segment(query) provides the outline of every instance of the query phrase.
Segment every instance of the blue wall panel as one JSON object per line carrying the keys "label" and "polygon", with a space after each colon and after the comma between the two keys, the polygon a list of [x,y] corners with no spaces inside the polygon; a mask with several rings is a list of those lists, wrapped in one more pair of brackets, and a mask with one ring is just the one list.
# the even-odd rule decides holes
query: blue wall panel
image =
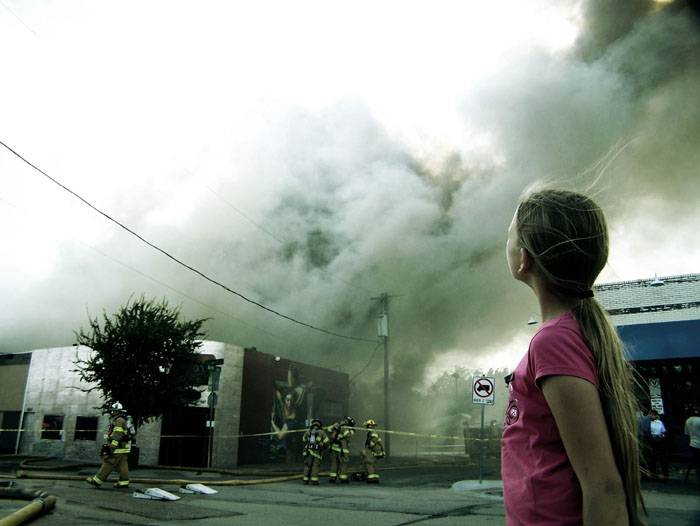
{"label": "blue wall panel", "polygon": [[654,360],[676,358],[700,358],[700,320],[681,321],[621,326],[617,327],[620,335],[627,348],[630,361]]}

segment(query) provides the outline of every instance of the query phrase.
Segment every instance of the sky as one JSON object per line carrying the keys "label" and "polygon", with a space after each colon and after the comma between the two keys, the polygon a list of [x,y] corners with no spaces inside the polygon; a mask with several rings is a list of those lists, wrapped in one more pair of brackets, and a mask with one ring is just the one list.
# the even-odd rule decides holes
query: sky
{"label": "sky", "polygon": [[[0,89],[0,140],[86,200],[175,257],[247,297],[291,317],[347,336],[375,340],[378,294],[389,293],[392,379],[407,388],[419,386],[452,368],[514,367],[535,328],[525,322],[538,311],[533,295],[508,275],[504,252],[507,228],[521,191],[537,180],[589,192],[607,212],[611,233],[611,256],[599,283],[699,272],[700,110],[696,100],[700,71],[698,16],[683,2],[623,1],[612,13],[603,1],[377,2],[158,2],[0,1],[0,46],[4,51]],[[381,376],[381,354],[372,343],[329,336],[270,314],[181,267],[95,212],[1,147],[0,353],[69,345],[90,317],[112,312],[135,296],[165,298],[189,318],[206,318],[207,339],[224,341],[321,366],[338,368],[371,384]]]}

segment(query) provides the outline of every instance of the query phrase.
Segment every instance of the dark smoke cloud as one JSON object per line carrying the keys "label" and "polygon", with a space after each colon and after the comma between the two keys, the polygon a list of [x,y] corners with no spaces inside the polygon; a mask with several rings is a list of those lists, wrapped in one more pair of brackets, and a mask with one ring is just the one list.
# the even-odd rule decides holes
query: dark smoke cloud
{"label": "dark smoke cloud", "polygon": [[[199,166],[173,170],[179,183],[193,186],[190,215],[180,226],[157,226],[146,220],[153,188],[136,188],[133,194],[144,197],[120,204],[135,228],[163,247],[235,289],[291,316],[338,332],[372,338],[377,307],[370,298],[384,291],[398,296],[391,300],[393,382],[404,421],[410,420],[410,396],[423,381],[426,367],[443,352],[460,348],[473,357],[506,345],[525,330],[524,321],[537,309],[529,291],[510,279],[504,260],[505,233],[520,192],[539,178],[583,190],[600,176],[592,191],[607,210],[613,227],[653,213],[664,223],[697,221],[700,192],[696,168],[700,165],[700,112],[696,100],[700,76],[697,21],[686,8],[655,9],[649,2],[616,2],[612,11],[606,2],[588,2],[584,10],[584,31],[575,50],[566,56],[537,53],[515,59],[509,68],[465,98],[462,113],[467,124],[492,138],[490,162],[458,151],[441,160],[419,158],[387,133],[360,101],[347,100],[320,112],[274,107],[250,136],[232,138],[224,171],[202,181]],[[179,294],[78,244],[66,243],[53,276],[28,288],[10,288],[6,297],[17,308],[3,316],[3,351],[71,344],[72,331],[87,324],[86,308],[93,314],[122,305],[132,293],[168,298],[183,305],[184,316],[213,318],[205,325],[210,339],[226,341],[322,366],[338,367],[354,375],[368,362],[374,346],[325,336],[276,318],[225,293],[142,246],[116,230],[98,248],[190,297]],[[359,382],[358,394],[373,392],[381,376],[379,352]],[[225,202],[234,203],[258,224],[253,225]],[[379,408],[363,401],[365,411]],[[216,193],[201,190],[208,183]]]}
{"label": "dark smoke cloud", "polygon": [[625,0],[621,2],[607,2],[603,0],[591,0],[583,4],[583,23],[581,29],[581,35],[577,43],[579,56],[586,61],[594,61],[600,58],[611,46],[634,30],[636,24],[654,9],[655,2],[651,0]]}

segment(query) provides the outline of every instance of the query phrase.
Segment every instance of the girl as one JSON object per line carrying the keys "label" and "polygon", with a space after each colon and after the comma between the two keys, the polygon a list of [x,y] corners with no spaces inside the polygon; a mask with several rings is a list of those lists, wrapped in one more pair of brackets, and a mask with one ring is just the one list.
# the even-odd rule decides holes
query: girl
{"label": "girl", "polygon": [[600,208],[586,196],[568,191],[542,190],[526,196],[518,206],[508,232],[507,258],[512,277],[529,285],[538,299],[543,323],[509,381],[509,405],[506,413],[502,453],[502,472],[507,523],[511,525],[643,525],[635,409],[631,371],[623,357],[622,343],[603,309],[593,297],[592,286],[608,257],[608,234],[604,216]]}

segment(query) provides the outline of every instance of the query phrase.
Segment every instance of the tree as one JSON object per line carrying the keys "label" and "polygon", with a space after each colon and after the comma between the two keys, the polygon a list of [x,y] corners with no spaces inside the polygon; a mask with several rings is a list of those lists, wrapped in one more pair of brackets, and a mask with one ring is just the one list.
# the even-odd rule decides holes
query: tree
{"label": "tree", "polygon": [[195,388],[200,382],[199,355],[197,351],[204,335],[200,330],[206,319],[179,321],[180,310],[169,306],[165,299],[160,302],[142,297],[134,301],[130,301],[111,317],[104,311],[101,325],[97,317],[89,319],[89,330],[80,329],[76,334],[77,344],[89,347],[93,351],[87,359],[77,359],[75,363],[81,380],[93,384],[83,392],[100,390],[104,399],[101,409],[106,412],[114,402],[119,401],[132,417],[136,426],[160,416],[167,410],[195,403],[199,400],[200,392]]}

